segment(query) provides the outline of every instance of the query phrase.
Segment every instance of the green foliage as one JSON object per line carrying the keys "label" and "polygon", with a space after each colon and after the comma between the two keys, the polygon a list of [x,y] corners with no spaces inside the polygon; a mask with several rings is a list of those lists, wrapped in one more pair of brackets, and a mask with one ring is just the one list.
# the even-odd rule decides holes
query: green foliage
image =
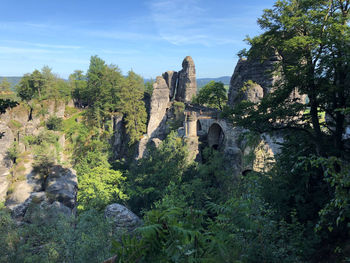
{"label": "green foliage", "polygon": [[[339,110],[349,108],[350,103],[346,83],[350,76],[348,67],[350,54],[348,44],[350,37],[349,17],[350,3],[346,1],[277,1],[272,9],[265,10],[258,22],[265,32],[259,36],[247,39],[251,46],[249,52],[244,52],[248,59],[257,59],[264,60],[275,54],[280,55],[281,62],[277,63],[275,69],[283,79],[277,82],[273,92],[267,95],[257,104],[245,101],[239,104],[227,115],[232,117],[236,125],[261,133],[285,130],[283,151],[277,158],[276,163],[263,182],[264,187],[263,198],[277,210],[278,219],[290,223],[292,211],[309,238],[304,243],[310,245],[310,250],[302,252],[304,259],[314,262],[325,260],[335,260],[328,257],[337,255],[337,261],[345,260],[344,244],[349,237],[347,224],[349,220],[347,216],[347,199],[348,151],[343,134],[347,125],[347,111]],[[306,95],[308,99],[304,105],[296,95],[296,87],[299,94]],[[325,112],[329,118],[325,121]],[[315,233],[315,227],[319,232]]]}
{"label": "green foliage", "polygon": [[145,86],[145,92],[148,93],[151,97],[153,92],[153,87],[154,81],[152,78],[151,80],[146,82],[144,86]]}
{"label": "green foliage", "polygon": [[92,169],[88,172],[83,173],[79,178],[79,185],[78,200],[79,204],[78,209],[81,210],[85,210],[93,208],[97,210],[102,211],[108,204],[126,199],[127,196],[123,193],[123,186],[122,184],[125,179],[119,171],[115,171],[108,168],[99,166]]}
{"label": "green foliage", "polygon": [[[350,104],[347,94],[346,85],[349,75],[348,64],[350,51],[347,44],[350,40],[349,13],[350,6],[348,1],[290,1],[277,1],[273,9],[265,10],[263,15],[258,21],[264,32],[259,36],[247,39],[252,47],[248,53],[248,59],[265,59],[274,54],[281,54],[281,61],[276,66],[283,80],[276,85],[277,90],[264,98],[259,105],[255,105],[247,103],[238,107],[234,113],[238,124],[262,131],[286,129],[303,132],[315,145],[319,153],[324,157],[334,155],[338,157],[344,155],[342,134],[344,133],[346,115],[337,108],[348,108]],[[299,94],[307,95],[308,99],[307,104],[303,104],[294,94],[297,86]],[[326,112],[334,120],[331,122],[322,122],[320,116],[322,112]],[[299,114],[308,109],[310,114]]]}
{"label": "green foliage", "polygon": [[67,101],[70,97],[71,93],[69,84],[55,76],[52,71],[48,66],[44,66],[41,71],[35,70],[30,74],[25,74],[19,83],[16,87],[17,94],[22,101],[28,102],[33,99],[45,100],[46,99],[63,99]]}
{"label": "green foliage", "polygon": [[215,108],[222,110],[225,103],[226,103],[227,99],[227,92],[222,82],[219,82],[211,81],[199,90],[199,92],[197,96],[193,98],[193,102],[198,104],[203,105],[210,107]]}
{"label": "green foliage", "polygon": [[174,101],[172,107],[172,108],[174,112],[174,119],[170,121],[170,129],[172,130],[176,130],[183,125],[184,117],[185,104],[182,102]]}
{"label": "green foliage", "polygon": [[142,135],[146,132],[146,128],[147,115],[145,105],[143,101],[144,92],[144,88],[143,79],[132,71],[130,71],[126,79],[125,86],[122,87],[120,93],[120,102],[119,111],[124,114],[124,119],[126,123],[126,131],[130,138],[129,145],[133,144],[141,139]]}
{"label": "green foliage", "polygon": [[138,141],[146,131],[147,114],[143,100],[145,89],[143,79],[132,71],[129,72],[127,77],[123,77],[119,68],[113,65],[107,65],[103,60],[96,56],[92,56],[90,62],[89,70],[84,78],[81,71],[77,71],[70,76],[71,86],[73,86],[73,97],[77,105],[81,107],[88,107],[84,114],[86,122],[91,126],[103,129],[107,126],[106,123],[110,121],[115,114],[123,114],[126,127],[126,131],[129,137],[129,146]]}
{"label": "green foliage", "polygon": [[20,238],[19,234],[17,230],[17,227],[15,223],[12,219],[9,211],[5,208],[3,203],[0,203],[0,251],[1,249],[0,258],[0,262],[3,263],[11,262],[11,260],[15,254],[16,250],[16,245]]}
{"label": "green foliage", "polygon": [[56,116],[50,116],[46,122],[46,126],[48,130],[58,131],[62,130],[63,126],[63,122],[62,118],[60,118]]}
{"label": "green foliage", "polygon": [[81,108],[88,105],[88,99],[87,95],[84,91],[86,90],[87,86],[87,82],[85,78],[87,78],[83,75],[83,71],[77,69],[74,73],[69,76],[69,81],[72,88],[72,96],[75,102],[75,104]]}
{"label": "green foliage", "polygon": [[8,82],[9,81],[5,78],[4,77],[0,83],[0,92],[11,92],[11,84],[12,83]]}
{"label": "green foliage", "polygon": [[19,149],[18,142],[14,142],[8,150],[7,149],[6,157],[12,161],[14,163],[16,163],[16,159],[18,158],[20,153]]}
{"label": "green foliage", "polygon": [[127,176],[128,180],[128,194],[131,199],[129,202],[135,212],[139,212],[143,208],[149,209],[154,202],[160,200],[164,194],[164,190],[169,184],[172,181],[180,181],[185,169],[188,165],[187,156],[187,149],[182,139],[176,136],[175,132],[171,132],[168,136],[166,140],[161,143],[157,149],[152,149],[148,155],[139,161],[139,163],[134,165]]}
{"label": "green foliage", "polygon": [[2,114],[6,112],[6,109],[11,108],[12,108],[18,105],[18,103],[14,101],[8,99],[2,100],[4,99],[0,99],[0,114]]}
{"label": "green foliage", "polygon": [[111,256],[110,250],[111,246],[111,227],[103,215],[92,210],[81,213],[75,218],[60,214],[53,208],[39,209],[32,206],[29,208],[31,211],[30,223],[28,223],[17,226],[11,218],[9,213],[4,208],[0,208],[0,245],[2,253],[0,253],[0,262],[11,262],[15,263],[20,262],[82,262],[101,262],[105,259]]}

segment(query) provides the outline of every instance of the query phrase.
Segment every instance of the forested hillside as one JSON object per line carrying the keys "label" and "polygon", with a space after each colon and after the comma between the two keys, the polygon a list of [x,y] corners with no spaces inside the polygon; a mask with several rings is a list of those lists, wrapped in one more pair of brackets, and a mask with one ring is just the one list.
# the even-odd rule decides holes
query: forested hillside
{"label": "forested hillside", "polygon": [[[350,1],[290,0],[278,1],[257,20],[263,34],[246,39],[251,48],[239,52],[240,57],[227,95],[223,82],[207,82],[190,101],[176,97],[179,90],[168,91],[175,86],[172,77],[177,74],[188,82],[194,69],[192,58],[186,57],[181,71],[157,78],[155,83],[146,82],[133,70],[125,74],[115,65],[108,64],[98,56],[91,56],[88,71],[75,70],[67,81],[57,78],[48,66],[24,75],[12,93],[6,81],[0,94],[0,130],[2,134],[0,154],[6,164],[0,167],[0,191],[6,182],[5,200],[0,200],[0,262],[222,262],[243,263],[350,262],[350,136],[348,132],[350,124]],[[191,128],[187,126],[194,118],[189,109],[196,108],[196,114],[215,121],[214,129],[222,121],[235,131],[224,135],[219,129],[214,144],[196,119],[195,137],[190,137]],[[151,115],[160,113],[153,106],[165,108],[165,117],[158,120],[166,138],[146,137]],[[268,156],[266,144],[261,138],[278,138],[275,154]],[[225,149],[223,142],[236,142],[241,147]],[[148,139],[143,156],[139,156],[141,142]],[[195,87],[187,82],[182,85],[187,89]],[[227,160],[239,160],[234,165]]]}

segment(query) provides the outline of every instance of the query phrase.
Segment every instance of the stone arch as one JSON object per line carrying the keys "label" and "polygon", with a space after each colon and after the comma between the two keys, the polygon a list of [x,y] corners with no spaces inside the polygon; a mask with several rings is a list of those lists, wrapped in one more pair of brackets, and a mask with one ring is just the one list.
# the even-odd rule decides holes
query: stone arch
{"label": "stone arch", "polygon": [[211,125],[208,131],[208,141],[209,147],[211,147],[215,149],[220,149],[223,145],[225,137],[225,135],[222,128],[219,124],[215,123]]}

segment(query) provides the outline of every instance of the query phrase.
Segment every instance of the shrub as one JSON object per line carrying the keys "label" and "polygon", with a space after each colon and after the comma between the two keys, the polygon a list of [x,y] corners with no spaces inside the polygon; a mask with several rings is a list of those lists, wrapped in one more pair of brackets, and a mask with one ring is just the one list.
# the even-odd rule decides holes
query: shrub
{"label": "shrub", "polygon": [[58,131],[62,130],[63,126],[63,123],[62,118],[56,117],[57,116],[52,116],[47,120],[46,125],[47,129],[51,130]]}

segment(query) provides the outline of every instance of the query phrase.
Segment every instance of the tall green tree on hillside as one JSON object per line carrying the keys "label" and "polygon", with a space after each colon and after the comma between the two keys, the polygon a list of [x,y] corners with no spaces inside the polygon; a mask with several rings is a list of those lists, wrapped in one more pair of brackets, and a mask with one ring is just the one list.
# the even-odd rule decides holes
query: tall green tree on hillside
{"label": "tall green tree on hillside", "polygon": [[121,89],[120,94],[120,100],[119,109],[124,115],[125,120],[126,124],[126,130],[130,138],[130,144],[132,144],[139,140],[142,135],[146,132],[147,115],[144,100],[143,102],[144,90],[143,78],[132,71],[129,71],[128,75],[125,80],[125,83]]}
{"label": "tall green tree on hillside", "polygon": [[[91,118],[93,115],[99,125],[100,125],[108,119],[110,119],[112,114],[117,111],[119,104],[119,95],[121,91],[121,87],[124,83],[124,79],[119,68],[114,65],[107,65],[103,60],[96,56],[92,56],[90,61],[90,65],[87,74],[87,85],[85,90],[82,86],[83,90],[79,93],[83,100],[89,108]],[[82,82],[79,83],[83,85]]]}
{"label": "tall green tree on hillside", "polygon": [[88,104],[88,99],[84,91],[86,90],[87,84],[86,77],[81,70],[75,70],[69,77],[69,81],[71,88],[72,92],[72,96],[76,105],[81,108],[87,106]]}
{"label": "tall green tree on hillside", "polygon": [[[316,262],[334,253],[334,249],[338,250],[340,259],[345,256],[341,252],[348,235],[350,215],[349,182],[349,149],[346,145],[345,129],[349,124],[350,90],[350,32],[349,19],[350,1],[340,0],[288,0],[276,2],[273,9],[265,10],[263,15],[258,21],[265,33],[253,38],[247,38],[252,48],[244,54],[250,59],[266,59],[276,54],[281,59],[275,68],[282,77],[271,93],[267,95],[258,103],[244,101],[233,109],[233,119],[237,124],[254,131],[263,132],[285,131],[285,144],[274,168],[270,171],[265,184],[267,200],[276,207],[284,220],[291,221],[290,214],[295,211],[296,217],[303,225],[305,232],[313,233],[314,229],[320,231],[315,241],[313,249],[323,252],[310,257]],[[296,89],[300,95],[308,96],[305,104],[295,95]]]}

